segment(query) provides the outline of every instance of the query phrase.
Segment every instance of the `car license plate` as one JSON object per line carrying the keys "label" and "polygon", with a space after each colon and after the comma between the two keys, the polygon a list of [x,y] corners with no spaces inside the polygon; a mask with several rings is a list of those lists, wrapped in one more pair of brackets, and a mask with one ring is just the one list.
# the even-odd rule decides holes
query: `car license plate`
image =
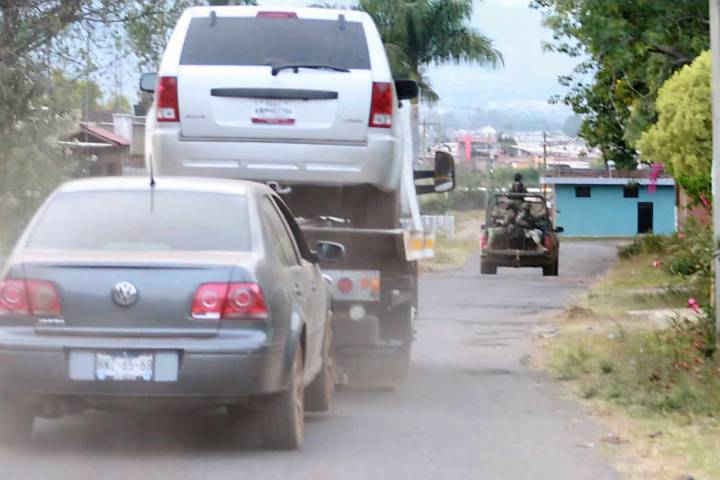
{"label": "car license plate", "polygon": [[266,101],[256,101],[252,117],[252,123],[256,124],[275,125],[295,125],[295,116],[294,111],[289,102],[283,101],[278,101],[268,100]]}
{"label": "car license plate", "polygon": [[127,352],[98,352],[95,359],[96,377],[99,380],[134,381],[141,380],[150,382],[153,378],[153,369],[154,359],[153,354],[149,353]]}

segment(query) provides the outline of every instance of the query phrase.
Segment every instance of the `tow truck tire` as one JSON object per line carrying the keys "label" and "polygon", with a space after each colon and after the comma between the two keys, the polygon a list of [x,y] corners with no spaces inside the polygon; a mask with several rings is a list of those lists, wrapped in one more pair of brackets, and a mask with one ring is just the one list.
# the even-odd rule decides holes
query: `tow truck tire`
{"label": "tow truck tire", "polygon": [[330,402],[335,389],[336,373],[336,360],[333,336],[332,321],[332,317],[330,313],[328,316],[328,324],[323,346],[323,354],[322,369],[317,376],[305,391],[305,410],[312,412],[321,412],[329,410],[330,406]]}
{"label": "tow truck tire", "polygon": [[480,268],[480,273],[483,275],[496,275],[497,273],[497,266],[495,265],[488,264],[487,262],[481,261]]}
{"label": "tow truck tire", "polygon": [[28,408],[10,403],[4,400],[0,400],[0,444],[11,445],[23,444],[30,441],[32,434],[34,420],[34,416]]}
{"label": "tow truck tire", "polygon": [[287,450],[299,448],[302,442],[304,431],[304,418],[303,353],[301,347],[297,345],[290,375],[289,389],[272,399],[268,409],[264,413],[262,420],[263,438],[263,444],[265,448]]}

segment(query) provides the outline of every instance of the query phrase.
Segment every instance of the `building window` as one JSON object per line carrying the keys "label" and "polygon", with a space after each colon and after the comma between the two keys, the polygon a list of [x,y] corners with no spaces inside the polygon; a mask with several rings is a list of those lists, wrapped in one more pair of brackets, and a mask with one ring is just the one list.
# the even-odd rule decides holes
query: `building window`
{"label": "building window", "polygon": [[637,184],[629,184],[623,187],[623,197],[626,198],[638,198],[639,196],[639,185]]}
{"label": "building window", "polygon": [[582,185],[584,186],[576,186],[575,189],[575,197],[580,198],[590,198],[591,196],[591,187],[586,185]]}

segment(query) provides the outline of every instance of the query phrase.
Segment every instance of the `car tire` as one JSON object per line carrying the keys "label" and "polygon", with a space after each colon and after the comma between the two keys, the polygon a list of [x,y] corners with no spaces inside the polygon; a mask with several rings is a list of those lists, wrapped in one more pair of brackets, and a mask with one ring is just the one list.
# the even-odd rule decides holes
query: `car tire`
{"label": "car tire", "polygon": [[317,412],[329,411],[331,399],[335,389],[336,373],[336,365],[337,365],[335,353],[332,320],[332,315],[329,313],[326,334],[323,342],[322,363],[322,368],[317,376],[305,391],[305,407],[306,411]]}
{"label": "car tire", "polygon": [[287,450],[299,448],[302,442],[304,431],[304,387],[303,378],[304,372],[302,348],[298,345],[295,352],[290,373],[289,389],[272,399],[268,408],[263,414],[263,444],[266,448]]}
{"label": "car tire", "polygon": [[480,271],[481,275],[496,275],[497,273],[497,267],[498,266],[489,264],[485,261],[481,261],[480,267]]}
{"label": "car tire", "polygon": [[34,420],[34,416],[29,408],[10,403],[3,400],[0,403],[0,443],[5,444],[21,444],[30,441],[32,434]]}

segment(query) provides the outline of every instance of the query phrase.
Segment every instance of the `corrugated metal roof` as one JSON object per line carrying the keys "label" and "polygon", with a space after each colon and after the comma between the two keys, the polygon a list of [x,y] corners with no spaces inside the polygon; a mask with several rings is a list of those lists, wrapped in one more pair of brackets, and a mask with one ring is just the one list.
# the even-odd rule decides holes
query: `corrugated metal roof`
{"label": "corrugated metal roof", "polygon": [[130,146],[130,140],[103,128],[91,123],[81,123],[80,125],[81,133],[86,133],[114,145],[121,146]]}

